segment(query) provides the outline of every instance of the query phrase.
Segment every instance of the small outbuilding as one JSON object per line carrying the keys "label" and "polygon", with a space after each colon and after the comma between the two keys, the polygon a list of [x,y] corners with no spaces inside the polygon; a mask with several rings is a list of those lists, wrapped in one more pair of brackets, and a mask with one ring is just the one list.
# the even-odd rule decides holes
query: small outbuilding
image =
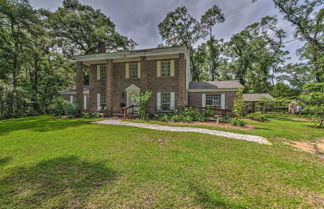
{"label": "small outbuilding", "polygon": [[[273,98],[270,94],[266,93],[259,93],[255,94],[243,94],[243,98],[245,103],[246,103],[246,110],[248,113],[252,113],[257,111],[257,104],[262,102],[263,100],[263,98],[267,98],[271,99]],[[262,111],[264,111],[263,109]]]}
{"label": "small outbuilding", "polygon": [[297,100],[293,100],[289,103],[288,108],[289,113],[293,114],[297,114],[297,113],[301,112],[302,108],[302,107]]}

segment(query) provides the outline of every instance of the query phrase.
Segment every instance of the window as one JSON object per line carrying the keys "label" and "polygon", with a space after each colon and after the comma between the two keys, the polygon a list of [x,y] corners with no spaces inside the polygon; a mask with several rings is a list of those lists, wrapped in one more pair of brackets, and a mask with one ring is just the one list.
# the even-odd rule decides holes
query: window
{"label": "window", "polygon": [[106,80],[106,65],[100,65],[100,76],[101,80]]}
{"label": "window", "polygon": [[129,63],[129,77],[132,78],[138,78],[138,63]]}
{"label": "window", "polygon": [[76,102],[76,96],[71,95],[70,98],[70,102],[71,104],[75,104]]}
{"label": "window", "polygon": [[206,105],[209,106],[221,107],[221,95],[219,94],[206,94]]}
{"label": "window", "polygon": [[171,94],[169,93],[161,93],[161,107],[162,111],[169,110],[170,110],[171,102]]}
{"label": "window", "polygon": [[171,76],[171,66],[170,61],[161,61],[161,76]]}
{"label": "window", "polygon": [[107,94],[103,93],[101,95],[100,102],[101,100],[101,105],[102,109],[106,109],[106,104],[107,106],[106,101],[106,95]]}

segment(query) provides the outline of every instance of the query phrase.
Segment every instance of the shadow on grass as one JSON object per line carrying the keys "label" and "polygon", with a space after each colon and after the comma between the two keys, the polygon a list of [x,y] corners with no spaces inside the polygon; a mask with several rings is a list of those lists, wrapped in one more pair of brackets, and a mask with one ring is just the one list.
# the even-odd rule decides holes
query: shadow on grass
{"label": "shadow on grass", "polygon": [[7,134],[13,131],[23,130],[28,129],[34,131],[43,132],[59,130],[64,129],[70,127],[75,127],[80,126],[86,124],[88,124],[90,120],[84,119],[80,119],[58,120],[54,120],[54,116],[50,116],[46,115],[48,116],[43,116],[31,117],[12,119],[1,121],[0,122],[0,136],[3,135]]}
{"label": "shadow on grass", "polygon": [[193,193],[194,191],[195,196],[194,197],[196,202],[203,208],[212,208],[210,209],[218,208],[243,209],[247,208],[243,206],[235,203],[233,203],[228,199],[222,196],[221,194],[217,193],[217,194],[213,196],[208,192],[200,186],[196,184],[192,183],[189,184],[189,188]]}
{"label": "shadow on grass", "polygon": [[41,207],[58,208],[82,208],[86,205],[88,196],[97,191],[100,187],[107,186],[115,179],[116,173],[107,167],[101,162],[94,163],[88,162],[72,156],[73,157],[56,158],[41,162],[32,167],[23,167],[12,170],[10,175],[0,180],[0,204],[5,208],[37,208]]}
{"label": "shadow on grass", "polygon": [[8,157],[0,157],[0,167],[4,166],[13,158]]}

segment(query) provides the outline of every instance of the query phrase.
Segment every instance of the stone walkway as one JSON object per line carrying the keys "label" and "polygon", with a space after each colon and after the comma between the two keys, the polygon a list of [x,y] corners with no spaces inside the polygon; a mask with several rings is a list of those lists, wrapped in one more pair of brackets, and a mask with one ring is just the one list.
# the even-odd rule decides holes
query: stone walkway
{"label": "stone walkway", "polygon": [[199,128],[183,127],[179,127],[165,126],[156,124],[144,123],[140,123],[124,122],[126,121],[107,119],[109,120],[105,120],[94,122],[95,123],[99,124],[116,125],[129,126],[141,128],[142,128],[165,131],[182,132],[191,132],[207,134],[224,137],[248,141],[252,142],[256,142],[262,144],[270,144],[264,137],[251,135],[233,133],[229,132],[219,131],[207,129]]}

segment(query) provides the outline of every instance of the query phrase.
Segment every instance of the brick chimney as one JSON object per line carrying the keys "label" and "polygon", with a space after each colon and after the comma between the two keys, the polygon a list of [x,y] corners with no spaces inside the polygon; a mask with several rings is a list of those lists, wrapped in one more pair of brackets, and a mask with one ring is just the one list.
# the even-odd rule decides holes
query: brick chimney
{"label": "brick chimney", "polygon": [[98,42],[98,53],[106,53],[106,47],[104,42]]}

